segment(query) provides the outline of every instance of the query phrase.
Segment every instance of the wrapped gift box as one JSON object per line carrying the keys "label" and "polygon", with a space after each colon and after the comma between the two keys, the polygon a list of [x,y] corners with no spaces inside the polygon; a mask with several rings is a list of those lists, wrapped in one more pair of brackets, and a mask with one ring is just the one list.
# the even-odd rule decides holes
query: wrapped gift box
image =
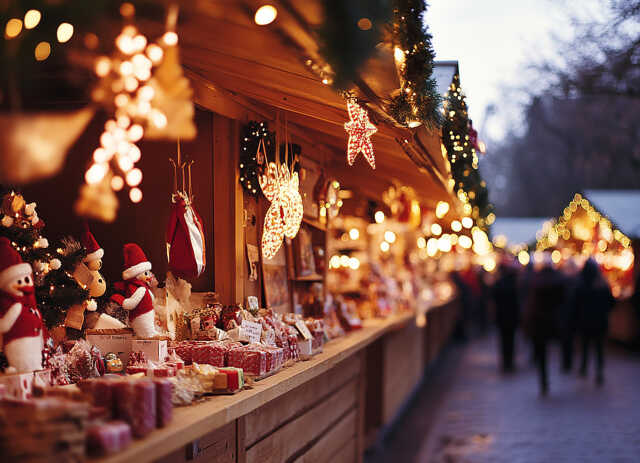
{"label": "wrapped gift box", "polygon": [[34,372],[29,372],[27,373],[6,374],[0,375],[0,385],[2,385],[6,388],[5,391],[6,397],[11,398],[24,400],[32,397],[32,393],[34,378]]}
{"label": "wrapped gift box", "polygon": [[244,369],[243,370],[245,374],[255,376],[261,376],[267,373],[267,353],[252,346],[246,346],[244,347],[237,347],[229,351],[228,356],[228,366]]}
{"label": "wrapped gift box", "polygon": [[88,453],[93,456],[101,456],[110,455],[122,451],[131,443],[132,437],[131,427],[125,421],[113,421],[104,423],[97,423],[89,426],[87,430],[87,445]]}
{"label": "wrapped gift box", "polygon": [[225,357],[228,349],[223,343],[212,341],[210,342],[201,343],[193,347],[192,352],[192,362],[202,364],[206,364],[218,367],[222,367],[225,366]]}
{"label": "wrapped gift box", "polygon": [[168,345],[166,340],[147,340],[133,339],[131,342],[131,350],[136,351],[143,352],[147,360],[155,362],[165,362],[168,356]]}
{"label": "wrapped gift box", "polygon": [[98,348],[103,356],[111,352],[116,354],[121,360],[124,366],[128,361],[133,338],[133,333],[124,332],[117,334],[94,334],[88,332],[86,337],[87,341]]}

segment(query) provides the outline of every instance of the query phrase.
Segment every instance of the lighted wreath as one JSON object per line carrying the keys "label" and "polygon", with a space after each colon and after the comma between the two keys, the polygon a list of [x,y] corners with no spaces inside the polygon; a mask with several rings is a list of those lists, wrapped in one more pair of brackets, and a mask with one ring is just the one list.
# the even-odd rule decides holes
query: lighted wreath
{"label": "lighted wreath", "polygon": [[267,155],[272,155],[275,144],[273,132],[269,132],[267,122],[250,121],[244,128],[241,140],[241,145],[239,166],[240,172],[240,182],[245,191],[253,196],[257,196],[260,190],[258,176],[264,172],[267,163],[266,159]]}

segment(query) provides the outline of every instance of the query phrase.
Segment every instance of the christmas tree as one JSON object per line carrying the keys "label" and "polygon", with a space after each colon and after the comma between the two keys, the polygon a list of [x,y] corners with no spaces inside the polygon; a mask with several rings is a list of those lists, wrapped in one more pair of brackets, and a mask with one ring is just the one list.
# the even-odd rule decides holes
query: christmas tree
{"label": "christmas tree", "polygon": [[88,292],[75,274],[78,266],[86,255],[86,251],[76,240],[65,238],[55,246],[50,246],[48,240],[41,235],[45,222],[37,216],[36,203],[27,204],[22,195],[11,190],[3,194],[0,212],[0,236],[7,237],[26,263],[31,264],[34,274],[37,303],[48,329],[63,324],[68,309],[73,305],[81,303],[88,298]]}
{"label": "christmas tree", "polygon": [[485,182],[482,178],[478,168],[479,158],[470,136],[470,130],[471,126],[464,94],[459,83],[459,76],[455,74],[443,105],[446,118],[442,128],[443,143],[447,151],[451,166],[452,176],[455,182],[455,189],[460,200],[471,205],[473,216],[479,226],[483,228],[488,225],[487,218],[492,212],[493,206],[489,203],[488,192]]}

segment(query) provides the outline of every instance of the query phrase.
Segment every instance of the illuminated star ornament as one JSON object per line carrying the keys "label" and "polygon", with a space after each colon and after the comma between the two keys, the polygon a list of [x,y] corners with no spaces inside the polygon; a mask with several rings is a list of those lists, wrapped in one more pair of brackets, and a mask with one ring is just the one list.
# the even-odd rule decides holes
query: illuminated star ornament
{"label": "illuminated star ornament", "polygon": [[347,107],[350,120],[344,124],[345,129],[349,136],[347,152],[348,165],[352,166],[358,153],[362,152],[368,163],[375,169],[375,159],[373,145],[370,137],[377,132],[377,128],[369,121],[369,117],[367,111],[353,101],[347,101]]}

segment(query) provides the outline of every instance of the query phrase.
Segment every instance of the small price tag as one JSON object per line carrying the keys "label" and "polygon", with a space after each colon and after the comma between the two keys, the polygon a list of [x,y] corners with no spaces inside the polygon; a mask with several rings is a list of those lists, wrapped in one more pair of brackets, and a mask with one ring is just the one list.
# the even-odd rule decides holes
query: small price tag
{"label": "small price tag", "polygon": [[259,305],[258,298],[255,296],[248,296],[247,298],[247,302],[249,311],[254,312],[258,310],[259,309]]}
{"label": "small price tag", "polygon": [[296,328],[298,329],[301,334],[302,334],[303,338],[308,340],[312,339],[312,336],[304,321],[302,320],[297,320],[295,323]]}
{"label": "small price tag", "polygon": [[261,338],[262,326],[261,324],[253,322],[246,320],[242,320],[240,328],[240,339],[248,341],[250,343],[259,343]]}
{"label": "small price tag", "polygon": [[265,338],[264,343],[267,345],[274,346],[276,345],[275,332],[273,329],[270,329],[265,331]]}

